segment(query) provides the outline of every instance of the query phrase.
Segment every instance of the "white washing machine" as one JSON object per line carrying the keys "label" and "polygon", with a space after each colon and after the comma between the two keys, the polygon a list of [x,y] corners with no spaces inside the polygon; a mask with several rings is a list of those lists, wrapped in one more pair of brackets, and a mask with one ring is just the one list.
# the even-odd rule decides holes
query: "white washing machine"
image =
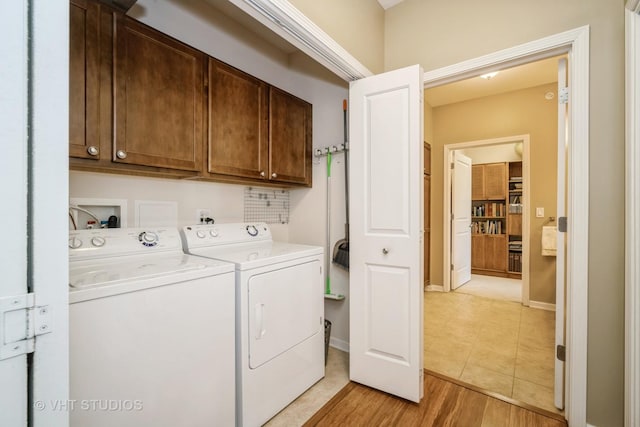
{"label": "white washing machine", "polygon": [[183,254],[180,235],[178,229],[97,229],[74,231],[69,234],[70,276],[69,315],[70,337],[70,426],[119,427],[231,426],[235,423],[235,284],[233,264]]}
{"label": "white washing machine", "polygon": [[192,254],[234,263],[236,272],[236,293],[237,315],[236,320],[237,418],[239,426],[258,426],[263,424],[324,376],[324,362],[323,247],[273,242],[267,223],[254,224],[236,223],[232,224],[190,226],[182,228],[185,251]]}

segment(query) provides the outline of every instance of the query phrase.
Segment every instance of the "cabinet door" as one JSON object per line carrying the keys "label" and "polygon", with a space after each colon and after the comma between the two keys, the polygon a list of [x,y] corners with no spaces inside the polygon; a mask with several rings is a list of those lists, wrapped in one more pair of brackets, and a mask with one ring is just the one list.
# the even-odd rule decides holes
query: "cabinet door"
{"label": "cabinet door", "polygon": [[506,175],[507,168],[505,163],[484,164],[484,190],[486,199],[505,199],[506,197],[507,180]]}
{"label": "cabinet door", "polygon": [[430,175],[424,175],[424,279],[425,285],[430,285],[430,204]]}
{"label": "cabinet door", "polygon": [[204,57],[202,53],[133,20],[122,15],[117,15],[116,22],[114,52],[114,72],[115,138],[113,158],[115,162],[183,170],[198,170],[202,167],[203,127],[203,79]]}
{"label": "cabinet door", "polygon": [[485,184],[484,165],[472,165],[472,200],[481,200],[485,198]]}
{"label": "cabinet door", "polygon": [[72,157],[100,159],[98,119],[99,109],[99,60],[98,31],[99,5],[94,2],[83,0],[74,0],[70,2],[69,89],[69,155]]}
{"label": "cabinet door", "polygon": [[424,174],[430,175],[431,169],[431,147],[429,143],[424,142]]}
{"label": "cabinet door", "polygon": [[271,87],[270,91],[269,116],[269,179],[277,181],[301,184],[311,186],[312,178],[311,164],[312,136],[312,105],[276,88]]}
{"label": "cabinet door", "polygon": [[485,246],[485,268],[487,269],[499,271],[506,271],[507,267],[507,245],[505,235],[486,235]]}
{"label": "cabinet door", "polygon": [[480,234],[472,234],[471,241],[472,241],[471,256],[471,263],[472,269],[485,269],[485,236]]}
{"label": "cabinet door", "polygon": [[267,95],[268,89],[265,83],[251,76],[209,57],[208,72],[209,77],[208,140],[208,169],[210,173],[265,179],[268,167],[268,129],[267,125],[268,115]]}

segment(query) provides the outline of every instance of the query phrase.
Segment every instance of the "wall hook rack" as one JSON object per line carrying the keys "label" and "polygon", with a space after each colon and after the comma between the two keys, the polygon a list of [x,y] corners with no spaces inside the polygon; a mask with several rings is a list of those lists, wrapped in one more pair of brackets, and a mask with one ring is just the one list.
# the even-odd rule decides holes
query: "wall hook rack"
{"label": "wall hook rack", "polygon": [[318,158],[327,156],[329,153],[333,154],[343,152],[349,150],[348,143],[343,144],[328,146],[322,148],[318,148],[314,150],[314,156]]}

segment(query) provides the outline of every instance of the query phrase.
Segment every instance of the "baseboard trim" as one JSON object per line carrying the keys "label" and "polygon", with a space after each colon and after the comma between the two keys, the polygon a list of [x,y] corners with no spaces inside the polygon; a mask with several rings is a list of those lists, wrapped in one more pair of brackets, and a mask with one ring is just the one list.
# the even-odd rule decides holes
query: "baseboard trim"
{"label": "baseboard trim", "polygon": [[548,303],[530,300],[529,305],[530,308],[534,308],[539,309],[550,311],[556,311],[556,308],[555,304]]}
{"label": "baseboard trim", "polygon": [[349,347],[349,342],[333,337],[331,337],[330,340],[329,345],[337,349],[348,353],[349,351],[350,345]]}
{"label": "baseboard trim", "polygon": [[431,284],[433,285],[428,285],[425,287],[425,291],[431,291],[444,292],[444,286],[442,285],[435,285]]}

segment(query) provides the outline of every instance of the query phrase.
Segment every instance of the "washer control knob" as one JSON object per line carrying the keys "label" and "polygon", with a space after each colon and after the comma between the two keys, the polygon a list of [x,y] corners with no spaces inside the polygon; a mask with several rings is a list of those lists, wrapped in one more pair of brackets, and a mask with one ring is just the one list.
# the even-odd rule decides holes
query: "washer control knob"
{"label": "washer control knob", "polygon": [[218,230],[217,229],[213,229],[211,230],[210,231],[210,235],[215,238],[219,236]]}
{"label": "washer control knob", "polygon": [[196,236],[199,238],[204,238],[206,237],[206,233],[205,232],[200,230],[196,232]]}
{"label": "washer control knob", "polygon": [[70,237],[69,240],[68,244],[69,248],[73,249],[77,249],[81,247],[82,246],[82,242],[79,238],[75,237]]}
{"label": "washer control knob", "polygon": [[248,225],[246,228],[247,231],[250,236],[257,236],[258,234],[258,229],[253,225]]}
{"label": "washer control knob", "polygon": [[150,247],[156,246],[158,242],[158,235],[152,232],[148,232],[144,231],[146,232],[141,232],[138,237],[139,241],[145,246]]}
{"label": "washer control knob", "polygon": [[105,245],[106,241],[104,237],[98,236],[96,236],[91,239],[91,241],[92,245],[96,247],[101,247]]}

